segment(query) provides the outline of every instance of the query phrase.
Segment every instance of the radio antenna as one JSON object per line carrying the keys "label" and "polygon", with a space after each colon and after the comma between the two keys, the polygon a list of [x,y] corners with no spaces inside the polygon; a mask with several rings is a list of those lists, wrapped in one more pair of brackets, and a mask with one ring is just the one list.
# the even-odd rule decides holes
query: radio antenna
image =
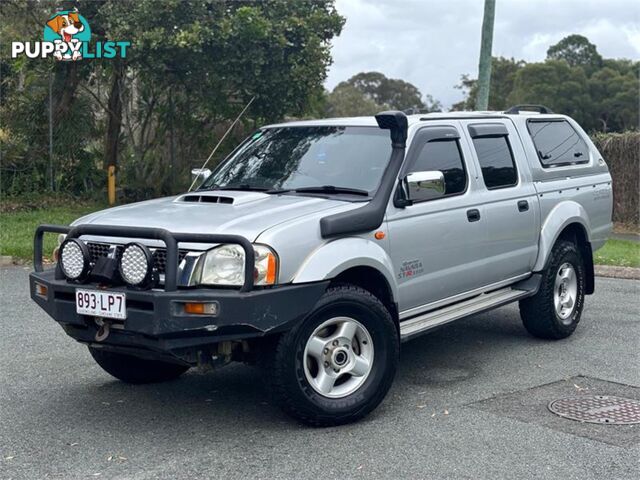
{"label": "radio antenna", "polygon": [[[222,143],[230,132],[234,127],[239,120],[255,99],[255,96],[250,99],[250,100],[244,108],[238,115],[234,121],[227,130],[215,146],[206,160],[200,169],[203,170],[206,166]],[[190,192],[200,176],[196,176],[193,180],[188,190]]]}

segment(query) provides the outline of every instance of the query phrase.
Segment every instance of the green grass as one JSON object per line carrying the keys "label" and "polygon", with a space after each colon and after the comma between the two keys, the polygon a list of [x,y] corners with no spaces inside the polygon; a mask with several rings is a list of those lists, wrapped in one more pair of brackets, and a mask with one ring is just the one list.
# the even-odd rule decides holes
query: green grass
{"label": "green grass", "polygon": [[640,267],[640,243],[626,240],[610,239],[603,247],[595,252],[594,261],[595,264],[606,265],[630,267]]}
{"label": "green grass", "polygon": [[[103,205],[84,201],[75,201],[78,202],[67,206],[56,205],[48,208],[23,210],[8,212],[0,212],[0,254],[13,256],[25,260],[33,260],[33,237],[36,226],[43,223],[67,225],[74,220],[84,215],[100,209],[105,208]],[[57,244],[57,234],[45,234],[43,251],[44,257],[50,257],[53,250]]]}
{"label": "green grass", "polygon": [[[25,260],[31,260],[33,255],[33,234],[37,225],[44,223],[67,225],[74,220],[88,213],[105,208],[103,204],[83,201],[70,201],[65,205],[56,204],[47,208],[37,209],[23,209],[0,213],[0,254],[13,256]],[[596,264],[620,266],[640,267],[640,243],[623,240],[611,239],[599,250],[595,254],[594,260]],[[52,251],[57,244],[57,235],[46,234],[43,252],[46,257],[50,257]]]}

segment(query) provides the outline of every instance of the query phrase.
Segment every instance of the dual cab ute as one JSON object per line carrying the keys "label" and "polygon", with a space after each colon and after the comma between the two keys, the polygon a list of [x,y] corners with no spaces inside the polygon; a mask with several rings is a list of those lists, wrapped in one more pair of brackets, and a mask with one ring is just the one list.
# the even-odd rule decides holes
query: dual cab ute
{"label": "dual cab ute", "polygon": [[[535,113],[516,106],[508,111],[414,115],[393,111],[370,117],[302,121],[261,127],[212,172],[198,169],[202,184],[196,190],[175,196],[112,208],[82,217],[69,227],[42,225],[35,234],[35,270],[30,277],[31,297],[75,340],[87,345],[93,358],[105,371],[124,382],[139,383],[172,380],[196,365],[242,361],[263,366],[272,385],[269,389],[286,412],[311,425],[333,425],[355,421],[372,411],[384,398],[395,376],[401,342],[460,318],[518,301],[524,326],[534,337],[564,339],[577,328],[587,295],[594,292],[593,251],[602,246],[611,228],[612,201],[611,176],[601,155],[576,121],[538,106]],[[55,269],[42,270],[42,233],[62,233]]]}

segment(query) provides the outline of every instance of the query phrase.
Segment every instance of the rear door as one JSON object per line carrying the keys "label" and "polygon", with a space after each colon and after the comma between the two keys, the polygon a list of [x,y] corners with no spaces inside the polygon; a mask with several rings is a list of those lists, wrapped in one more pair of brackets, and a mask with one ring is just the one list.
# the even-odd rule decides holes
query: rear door
{"label": "rear door", "polygon": [[465,122],[464,135],[472,150],[472,156],[478,168],[480,187],[476,196],[479,203],[483,205],[485,223],[487,230],[486,242],[482,248],[486,261],[484,277],[488,285],[513,279],[530,273],[537,257],[538,235],[540,224],[538,203],[524,151],[515,127],[510,120],[502,119],[495,120],[471,121]]}

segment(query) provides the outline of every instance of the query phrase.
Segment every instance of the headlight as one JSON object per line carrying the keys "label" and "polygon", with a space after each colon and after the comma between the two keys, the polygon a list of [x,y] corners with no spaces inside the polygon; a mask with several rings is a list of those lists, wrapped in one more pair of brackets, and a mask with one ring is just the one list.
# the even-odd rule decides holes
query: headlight
{"label": "headlight", "polygon": [[145,286],[152,279],[153,271],[153,257],[150,251],[146,246],[136,243],[130,243],[124,249],[121,256],[119,268],[121,276],[129,285],[136,286]]}
{"label": "headlight", "polygon": [[59,265],[65,277],[71,280],[81,280],[85,278],[89,272],[90,266],[90,254],[87,245],[83,242],[77,239],[68,239],[63,242],[60,249],[60,260]]}
{"label": "headlight", "polygon": [[[244,284],[245,272],[245,255],[244,250],[240,245],[230,244],[225,244],[209,250],[205,255],[199,283],[207,285],[219,285],[240,286]],[[276,283],[277,265],[277,257],[271,249],[263,245],[254,245],[255,258],[254,277],[254,285],[272,285]]]}

